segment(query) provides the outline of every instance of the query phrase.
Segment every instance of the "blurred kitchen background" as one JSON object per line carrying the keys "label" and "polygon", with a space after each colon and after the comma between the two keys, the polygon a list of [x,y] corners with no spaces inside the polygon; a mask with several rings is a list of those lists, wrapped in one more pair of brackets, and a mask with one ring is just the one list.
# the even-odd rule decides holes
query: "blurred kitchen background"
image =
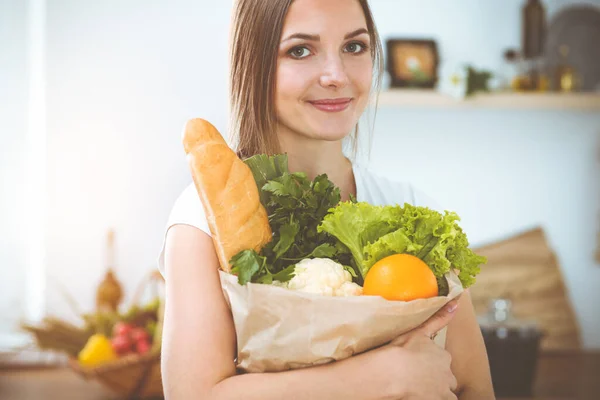
{"label": "blurred kitchen background", "polygon": [[[472,245],[490,258],[472,292],[489,349],[499,396],[531,395],[538,399],[555,392],[563,398],[600,398],[600,388],[592,377],[600,374],[600,101],[600,0],[454,0],[369,0],[386,50],[386,72],[373,132],[371,152],[358,155],[375,171],[392,178],[409,181],[461,216]],[[0,398],[50,398],[37,393],[82,393],[78,398],[121,398],[115,387],[77,376],[77,371],[58,369],[49,376],[36,365],[64,365],[64,358],[32,349],[33,339],[21,324],[40,324],[48,315],[76,325],[81,323],[80,313],[96,310],[98,288],[111,270],[120,288],[120,308],[140,301],[139,288],[155,268],[168,214],[179,192],[191,182],[181,142],[181,130],[187,118],[205,117],[227,134],[228,33],[232,0],[161,0],[0,0],[0,296]],[[522,382],[511,381],[517,364]]]}

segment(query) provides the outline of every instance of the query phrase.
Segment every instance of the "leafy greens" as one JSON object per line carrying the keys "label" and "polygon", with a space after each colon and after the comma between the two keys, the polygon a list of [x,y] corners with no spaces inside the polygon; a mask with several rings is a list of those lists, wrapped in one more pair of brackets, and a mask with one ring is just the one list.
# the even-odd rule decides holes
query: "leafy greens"
{"label": "leafy greens", "polygon": [[416,256],[426,263],[437,278],[440,295],[447,294],[448,285],[444,275],[452,269],[456,270],[463,287],[467,288],[473,284],[482,264],[486,262],[486,258],[475,254],[470,248],[466,235],[457,223],[461,220],[456,213],[447,211],[443,214],[425,207],[409,205],[377,206],[353,199],[340,203],[340,191],[323,173],[311,181],[305,173],[291,173],[288,168],[286,155],[257,155],[244,161],[251,170],[259,190],[261,203],[265,207],[273,234],[272,240],[257,253],[253,250],[242,250],[231,259],[232,273],[238,275],[238,282],[242,285],[249,282],[270,284],[274,281],[286,282],[293,277],[295,264],[306,258],[329,258],[345,266],[360,285],[371,267],[378,261],[393,254],[404,253]]}
{"label": "leafy greens", "polygon": [[239,283],[244,284],[248,282],[271,283],[275,280],[285,282],[292,278],[295,264],[305,258],[330,258],[346,264],[350,261],[350,255],[346,248],[333,237],[324,232],[318,232],[317,228],[329,210],[340,202],[340,190],[323,174],[318,176],[312,181],[303,173],[291,173],[288,168],[286,155],[267,156],[261,154],[244,160],[252,172],[259,189],[261,203],[265,207],[274,238],[258,253],[253,250],[243,250],[231,259],[232,273],[237,274]]}

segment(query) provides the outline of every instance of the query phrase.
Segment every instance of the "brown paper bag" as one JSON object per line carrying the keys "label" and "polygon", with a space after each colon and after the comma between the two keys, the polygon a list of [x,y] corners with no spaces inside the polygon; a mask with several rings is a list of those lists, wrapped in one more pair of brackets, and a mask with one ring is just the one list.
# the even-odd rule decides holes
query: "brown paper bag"
{"label": "brown paper bag", "polygon": [[[272,372],[318,365],[345,358],[384,345],[402,334],[419,326],[452,299],[464,291],[458,277],[452,272],[446,275],[449,283],[449,295],[426,299],[420,299],[408,302],[390,301],[373,296],[332,297],[298,292],[271,285],[249,283],[244,286],[238,284],[236,276],[220,271],[222,288],[233,315],[237,339],[237,367],[246,372]],[[445,331],[439,333],[435,340],[442,347],[445,343]]]}

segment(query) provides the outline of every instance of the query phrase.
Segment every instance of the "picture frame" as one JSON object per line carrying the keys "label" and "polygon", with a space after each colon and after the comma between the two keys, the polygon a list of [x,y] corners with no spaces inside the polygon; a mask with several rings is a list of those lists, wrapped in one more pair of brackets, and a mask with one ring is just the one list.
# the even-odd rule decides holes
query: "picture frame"
{"label": "picture frame", "polygon": [[387,57],[386,69],[390,76],[390,83],[391,87],[402,88],[427,88],[432,89],[436,86],[438,79],[439,56],[437,44],[433,39],[408,39],[394,38],[386,41]]}

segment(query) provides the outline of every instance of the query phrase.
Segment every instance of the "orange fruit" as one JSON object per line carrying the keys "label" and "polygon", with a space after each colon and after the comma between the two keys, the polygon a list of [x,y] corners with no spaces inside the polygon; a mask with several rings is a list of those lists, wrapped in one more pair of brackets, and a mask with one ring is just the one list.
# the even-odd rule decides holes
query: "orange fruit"
{"label": "orange fruit", "polygon": [[426,263],[415,256],[407,254],[397,254],[383,258],[372,266],[365,277],[363,288],[363,295],[371,295],[380,296],[388,300],[410,301],[416,299],[434,297],[438,295],[438,288],[436,277]]}

